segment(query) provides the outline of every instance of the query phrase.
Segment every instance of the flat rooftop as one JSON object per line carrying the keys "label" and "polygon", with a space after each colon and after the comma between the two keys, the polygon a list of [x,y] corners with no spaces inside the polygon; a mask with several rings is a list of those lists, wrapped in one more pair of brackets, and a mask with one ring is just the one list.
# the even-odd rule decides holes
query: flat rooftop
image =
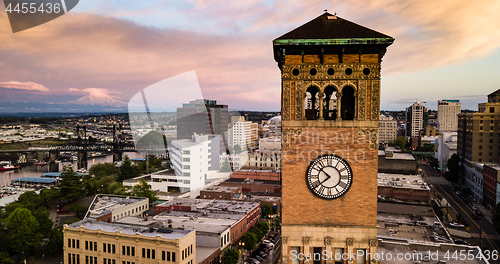
{"label": "flat rooftop", "polygon": [[202,232],[219,234],[230,228],[230,226],[238,220],[230,219],[223,219],[201,218],[196,217],[174,216],[170,214],[166,215],[161,215],[156,216],[152,218],[139,217],[133,216],[128,216],[115,221],[115,223],[152,227],[158,227],[172,229],[178,229],[195,230],[198,232]]}
{"label": "flat rooftop", "polygon": [[196,231],[190,230],[183,230],[161,229],[150,228],[134,226],[130,225],[113,223],[99,222],[94,219],[85,219],[74,223],[68,226],[70,228],[74,228],[78,229],[82,228],[93,231],[102,230],[103,232],[112,233],[120,232],[123,234],[133,235],[140,234],[141,236],[152,237],[154,238],[159,237],[166,239],[172,239],[170,240],[180,239],[184,237],[190,233]]}
{"label": "flat rooftop", "polygon": [[100,216],[104,215],[130,205],[141,201],[148,200],[148,198],[138,197],[121,196],[107,195],[96,195],[86,215],[86,218],[96,218]]}
{"label": "flat rooftop", "polygon": [[386,156],[386,151],[382,150],[378,150],[378,156],[385,156],[385,159],[394,160],[415,160],[411,153],[395,152],[392,153],[392,156]]}
{"label": "flat rooftop", "polygon": [[261,205],[257,202],[248,202],[229,200],[220,200],[212,199],[214,200],[203,199],[181,198],[176,198],[176,199],[163,203],[162,206],[190,206],[192,211],[208,211],[213,213],[218,212],[224,213],[225,212],[246,214],[256,207]]}
{"label": "flat rooftop", "polygon": [[241,187],[231,186],[213,186],[200,190],[203,191],[209,191],[218,192],[227,193],[231,193],[240,189],[241,189]]}
{"label": "flat rooftop", "polygon": [[240,213],[216,213],[204,211],[205,212],[195,212],[177,211],[173,211],[169,212],[165,211],[157,215],[158,216],[176,217],[199,218],[221,219],[234,220],[238,220],[244,217],[245,215],[246,214]]}
{"label": "flat rooftop", "polygon": [[392,187],[396,188],[417,189],[426,190],[430,190],[426,182],[422,178],[421,176],[417,175],[390,174],[384,173],[378,173],[378,186]]}
{"label": "flat rooftop", "polygon": [[[226,182],[238,183],[245,184],[253,184],[272,185],[281,185],[279,181],[263,180],[255,180],[251,179],[247,181],[246,179],[240,178],[230,178],[225,181]],[[271,172],[270,170],[269,172]]]}

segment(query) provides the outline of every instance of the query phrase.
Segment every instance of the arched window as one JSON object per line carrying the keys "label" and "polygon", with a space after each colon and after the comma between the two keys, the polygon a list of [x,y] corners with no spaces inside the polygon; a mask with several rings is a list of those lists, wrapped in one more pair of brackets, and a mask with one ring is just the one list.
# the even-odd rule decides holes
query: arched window
{"label": "arched window", "polygon": [[323,116],[324,120],[335,120],[337,117],[337,90],[336,88],[332,86],[327,86],[324,91],[323,106]]}
{"label": "arched window", "polygon": [[342,92],[341,101],[341,116],[342,120],[353,120],[355,116],[355,105],[354,90],[352,87],[348,86],[343,88]]}
{"label": "arched window", "polygon": [[314,120],[318,119],[319,111],[319,91],[317,87],[311,86],[306,90],[305,101],[305,115],[307,120]]}

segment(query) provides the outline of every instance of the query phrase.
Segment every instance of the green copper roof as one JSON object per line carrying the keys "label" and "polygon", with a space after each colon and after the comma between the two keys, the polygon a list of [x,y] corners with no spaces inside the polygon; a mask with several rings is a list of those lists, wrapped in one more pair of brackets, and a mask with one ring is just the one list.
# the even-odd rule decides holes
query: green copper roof
{"label": "green copper roof", "polygon": [[274,45],[348,45],[371,44],[389,45],[393,43],[394,38],[344,19],[326,12],[325,13],[297,28],[272,41]]}

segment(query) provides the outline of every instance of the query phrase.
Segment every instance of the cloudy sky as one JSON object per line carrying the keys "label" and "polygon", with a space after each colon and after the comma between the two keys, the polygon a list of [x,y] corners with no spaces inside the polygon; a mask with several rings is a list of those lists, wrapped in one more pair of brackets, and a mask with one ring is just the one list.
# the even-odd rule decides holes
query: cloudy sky
{"label": "cloudy sky", "polygon": [[391,36],[397,40],[388,49],[383,61],[381,109],[401,110],[416,100],[425,101],[431,109],[436,109],[438,99],[458,99],[462,101],[462,108],[477,109],[477,103],[486,101],[486,95],[500,88],[500,56],[498,49],[500,42],[499,15],[500,1],[482,0],[471,1],[447,0],[402,1],[398,0],[287,1],[273,0],[249,1],[195,0],[179,1],[82,0],[70,13],[40,26],[13,34],[2,1],[0,3],[0,101],[42,101],[54,103],[72,102],[90,95],[94,98],[106,98],[114,103],[127,102],[143,89],[170,77],[195,70],[204,97],[217,100],[236,109],[276,111],[280,109],[280,73],[272,53],[272,40],[322,14],[325,8],[343,18]]}

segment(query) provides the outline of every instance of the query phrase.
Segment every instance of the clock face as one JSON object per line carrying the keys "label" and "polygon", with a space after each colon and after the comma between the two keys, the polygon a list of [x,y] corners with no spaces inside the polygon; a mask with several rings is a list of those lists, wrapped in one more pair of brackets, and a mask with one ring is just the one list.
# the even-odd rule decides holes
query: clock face
{"label": "clock face", "polygon": [[352,183],[352,171],[348,163],[339,156],[329,154],[327,155],[322,155],[311,162],[306,173],[306,181],[309,189],[315,195],[325,199],[335,199],[340,197],[348,191]]}

